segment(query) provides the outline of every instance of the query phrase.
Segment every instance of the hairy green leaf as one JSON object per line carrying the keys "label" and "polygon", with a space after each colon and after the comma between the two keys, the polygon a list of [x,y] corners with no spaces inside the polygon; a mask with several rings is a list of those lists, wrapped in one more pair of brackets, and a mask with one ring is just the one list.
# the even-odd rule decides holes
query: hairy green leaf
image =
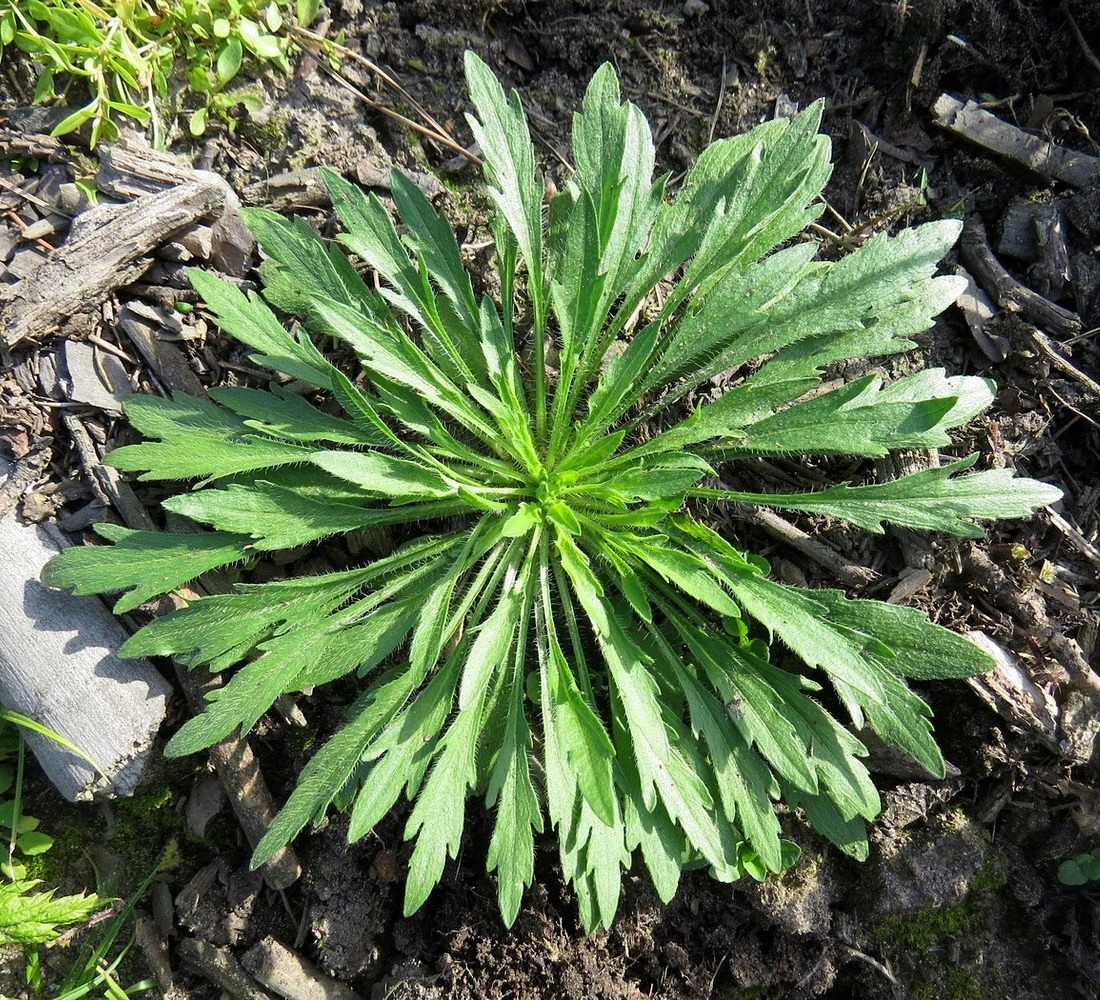
{"label": "hairy green leaf", "polygon": [[115,613],[122,614],[133,610],[149,599],[165,594],[213,569],[242,560],[247,554],[248,537],[218,532],[190,534],[132,530],[109,524],[99,524],[95,530],[114,544],[110,546],[69,548],[51,561],[43,571],[42,579],[48,586],[69,587],[78,595],[127,591],[114,605]]}
{"label": "hairy green leaf", "polygon": [[94,894],[55,895],[54,891],[34,891],[39,880],[7,882],[0,882],[0,945],[17,944],[27,946],[47,943],[57,938],[63,928],[80,923],[107,905],[108,901]]}
{"label": "hairy green leaf", "polygon": [[833,516],[876,533],[882,533],[884,523],[942,532],[969,538],[981,538],[983,533],[973,521],[1027,516],[1037,507],[1057,502],[1061,497],[1060,489],[1033,481],[1022,481],[1006,469],[984,471],[965,476],[957,474],[974,466],[979,456],[975,454],[947,465],[919,471],[886,483],[857,486],[842,484],[803,494],[767,494],[723,492],[723,498]]}
{"label": "hairy green leaf", "polygon": [[300,445],[257,434],[239,416],[197,398],[178,394],[170,400],[144,396],[130,396],[124,405],[128,419],[145,437],[158,439],[160,443],[144,443],[116,448],[108,457],[109,464],[126,471],[148,470],[139,478],[145,480],[182,479],[204,477],[206,482],[234,474],[307,461],[310,452]]}

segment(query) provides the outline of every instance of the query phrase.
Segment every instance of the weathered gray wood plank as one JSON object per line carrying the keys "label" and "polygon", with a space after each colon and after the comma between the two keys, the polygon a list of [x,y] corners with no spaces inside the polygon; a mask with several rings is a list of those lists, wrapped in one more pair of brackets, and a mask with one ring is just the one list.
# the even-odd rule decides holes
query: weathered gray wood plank
{"label": "weathered gray wood plank", "polygon": [[[5,563],[0,576],[0,705],[33,718],[66,738],[97,762],[111,782],[107,787],[86,762],[51,740],[29,733],[26,739],[44,771],[65,798],[71,801],[86,800],[96,794],[128,795],[134,791],[164,714],[171,687],[147,661],[121,660],[114,654],[128,634],[100,600],[48,589],[38,581],[44,564],[61,549],[58,538],[43,526],[23,524],[11,513],[0,516],[0,549]],[[0,458],[0,480],[8,478],[13,468]]]}

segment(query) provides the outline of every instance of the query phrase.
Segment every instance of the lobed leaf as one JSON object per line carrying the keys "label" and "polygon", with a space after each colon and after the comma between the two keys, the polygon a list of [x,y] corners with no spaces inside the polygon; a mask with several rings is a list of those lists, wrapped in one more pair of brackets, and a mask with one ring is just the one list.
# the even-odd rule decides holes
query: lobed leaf
{"label": "lobed leaf", "polygon": [[471,100],[479,117],[468,115],[467,120],[484,157],[486,181],[492,198],[511,232],[528,271],[528,291],[531,297],[537,335],[541,335],[545,325],[546,294],[544,289],[542,204],[545,187],[536,172],[534,153],[525,116],[517,94],[506,97],[502,87],[487,65],[469,50],[464,62]]}
{"label": "lobed leaf", "polygon": [[251,360],[276,372],[304,380],[307,384],[322,388],[331,388],[334,368],[308,340],[295,338],[284,328],[270,308],[254,292],[246,295],[229,283],[220,280],[210,273],[192,267],[187,273],[188,278],[214,316],[219,327],[237,340],[256,351]]}
{"label": "lobed leaf", "polygon": [[1030,480],[1022,480],[1006,469],[983,471],[964,476],[957,474],[973,467],[978,456],[974,454],[944,466],[925,469],[885,483],[856,486],[842,484],[803,494],[754,494],[726,491],[722,494],[729,499],[833,516],[876,533],[882,533],[885,523],[979,539],[984,532],[972,521],[1026,517],[1042,506],[1057,502],[1062,494],[1058,488]]}
{"label": "lobed leaf", "polygon": [[247,207],[240,213],[266,255],[260,269],[264,284],[263,295],[266,300],[285,312],[301,316],[307,315],[316,299],[337,301],[363,310],[368,316],[381,317],[386,309],[377,294],[367,287],[343,254],[334,246],[326,246],[318,234],[301,219],[287,219],[270,209]]}
{"label": "lobed leaf", "polygon": [[483,710],[481,698],[460,711],[440,742],[441,748],[430,776],[416,802],[405,829],[405,840],[416,839],[407,874],[404,910],[406,917],[419,909],[440,878],[446,859],[457,857],[463,827],[467,792],[476,782],[476,750]]}
{"label": "lobed leaf", "polygon": [[336,444],[355,445],[378,445],[382,443],[378,435],[318,409],[301,396],[273,383],[269,391],[237,387],[214,388],[210,390],[210,397],[245,420],[246,426],[265,435],[291,441],[309,443],[323,441]]}
{"label": "lobed leaf", "polygon": [[0,945],[18,944],[27,947],[49,943],[58,937],[62,928],[81,923],[106,906],[108,901],[94,894],[77,894],[56,896],[53,890],[35,891],[38,880],[5,882],[0,882]]}
{"label": "lobed leaf", "polygon": [[293,792],[256,846],[251,859],[252,868],[257,868],[269,860],[283,847],[290,843],[310,821],[319,819],[361,763],[363,750],[393,718],[408,699],[416,685],[416,675],[408,671],[395,670],[383,676],[362,693],[348,709],[343,726],[311,757],[299,776]]}
{"label": "lobed leaf", "polygon": [[309,461],[337,478],[356,484],[367,494],[408,500],[417,499],[436,499],[454,495],[454,487],[448,484],[438,472],[415,462],[378,452],[320,451],[309,455]]}
{"label": "lobed leaf", "polygon": [[128,639],[119,650],[123,657],[174,656],[189,666],[209,665],[212,670],[221,670],[244,656],[277,630],[285,631],[336,608],[370,579],[370,571],[354,570],[348,572],[309,577],[303,580],[278,581],[263,585],[240,585],[235,593],[205,597],[193,601],[186,607],[153,620]]}
{"label": "lobed leaf", "polygon": [[107,463],[124,471],[144,471],[141,480],[183,479],[204,477],[204,483],[240,473],[307,461],[310,452],[300,445],[257,434],[241,418],[222,408],[194,397],[177,394],[171,399],[134,395],[127,398],[123,408],[132,425],[148,438],[156,439],[161,443],[144,443],[116,448],[108,455]]}
{"label": "lobed leaf", "polygon": [[42,580],[47,586],[71,588],[74,594],[84,595],[126,591],[114,604],[115,614],[122,614],[133,610],[152,598],[168,593],[209,571],[241,560],[247,556],[247,536],[219,532],[203,533],[164,533],[153,531],[137,531],[110,524],[96,525],[96,532],[115,544],[108,546],[75,547],[67,549],[49,562],[43,571]]}
{"label": "lobed leaf", "polygon": [[502,917],[506,926],[511,927],[518,913],[523,891],[534,878],[534,833],[543,830],[542,814],[531,778],[528,757],[531,739],[523,708],[524,686],[514,677],[509,705],[506,733],[495,765],[489,779],[486,801],[488,807],[497,806],[497,817],[487,856],[487,871],[498,870],[498,895]]}

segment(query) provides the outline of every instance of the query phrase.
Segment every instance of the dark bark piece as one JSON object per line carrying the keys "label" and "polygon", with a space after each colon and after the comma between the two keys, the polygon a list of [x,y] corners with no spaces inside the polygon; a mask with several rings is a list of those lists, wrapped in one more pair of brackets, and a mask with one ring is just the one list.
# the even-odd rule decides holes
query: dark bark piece
{"label": "dark bark piece", "polygon": [[161,1000],[186,1000],[186,996],[175,984],[169,959],[167,940],[160,933],[151,917],[143,913],[135,919],[134,937],[155,979]]}
{"label": "dark bark piece", "polygon": [[999,226],[1000,230],[996,247],[997,253],[1030,263],[1036,259],[1037,249],[1035,223],[1042,206],[1022,197],[1014,197],[1002,215]]}
{"label": "dark bark piece", "polygon": [[1002,646],[980,631],[971,631],[967,636],[976,646],[992,657],[995,665],[993,669],[983,674],[965,679],[967,684],[990,709],[1003,718],[1031,733],[1053,753],[1060,753],[1058,705],[1051,694],[1031,678],[1018,659]]}
{"label": "dark bark piece", "polygon": [[13,158],[27,157],[45,160],[49,162],[68,162],[69,158],[65,146],[61,140],[47,134],[37,134],[27,128],[25,123],[17,124],[10,126],[0,127],[0,149],[6,157]]}
{"label": "dark bark piece", "polygon": [[1070,337],[1082,332],[1082,322],[1076,314],[1060,307],[1018,282],[998,261],[990,248],[983,223],[976,216],[969,216],[959,244],[962,258],[981,284],[994,298],[1001,308],[1019,314],[1033,323],[1060,337]]}
{"label": "dark bark piece", "polygon": [[1040,646],[1045,645],[1053,657],[1065,670],[1070,682],[1083,693],[1094,700],[1100,699],[1100,677],[1091,668],[1078,644],[1066,636],[1057,622],[1049,620],[1042,602],[1036,596],[1023,593],[1018,585],[976,545],[970,545],[962,552],[962,571],[965,582],[988,596],[995,605],[1012,616]]}
{"label": "dark bark piece", "polygon": [[9,348],[23,340],[42,336],[61,325],[67,317],[96,308],[114,291],[131,283],[144,273],[150,262],[147,255],[168,237],[191,223],[220,211],[224,203],[224,190],[204,180],[195,180],[168,190],[142,196],[126,205],[103,204],[79,217],[65,243],[19,282],[0,291],[0,344]]}
{"label": "dark bark piece", "polygon": [[183,392],[189,395],[204,396],[205,390],[201,382],[191,369],[182,351],[174,344],[159,340],[154,322],[141,313],[140,303],[132,302],[122,312],[117,323],[141,354],[162,385],[171,392]]}
{"label": "dark bark piece", "polygon": [[183,963],[189,970],[213,983],[237,1000],[272,1000],[273,995],[258,985],[250,975],[246,973],[229,949],[217,947],[193,938],[187,938],[180,942],[178,950]]}
{"label": "dark bark piece", "polygon": [[97,450],[84,426],[77,417],[66,413],[62,418],[76,448],[81,468],[97,500],[104,506],[111,506],[121,515],[128,526],[142,530],[155,530],[155,524],[133,490],[117,470],[103,464]]}
{"label": "dark bark piece", "polygon": [[1036,237],[1037,260],[1029,272],[1029,281],[1046,294],[1062,292],[1071,282],[1071,272],[1065,222],[1057,205],[1050,203],[1040,206],[1033,223]]}
{"label": "dark bark piece", "polygon": [[240,200],[226,180],[214,172],[196,170],[187,162],[164,152],[153,150],[142,141],[126,138],[103,150],[97,180],[99,187],[120,198],[131,198],[199,179],[221,188],[225,196],[225,205],[211,227],[191,227],[181,235],[179,242],[196,257],[210,261],[220,272],[240,277],[247,270],[255,242],[240,217]]}

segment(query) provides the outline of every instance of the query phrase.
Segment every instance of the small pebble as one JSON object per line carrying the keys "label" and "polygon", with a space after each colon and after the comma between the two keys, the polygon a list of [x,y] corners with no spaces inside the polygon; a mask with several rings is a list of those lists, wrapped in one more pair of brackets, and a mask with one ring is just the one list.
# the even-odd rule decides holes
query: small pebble
{"label": "small pebble", "polygon": [[22,238],[25,240],[33,240],[45,238],[55,232],[55,227],[53,222],[48,218],[44,218],[22,229]]}

